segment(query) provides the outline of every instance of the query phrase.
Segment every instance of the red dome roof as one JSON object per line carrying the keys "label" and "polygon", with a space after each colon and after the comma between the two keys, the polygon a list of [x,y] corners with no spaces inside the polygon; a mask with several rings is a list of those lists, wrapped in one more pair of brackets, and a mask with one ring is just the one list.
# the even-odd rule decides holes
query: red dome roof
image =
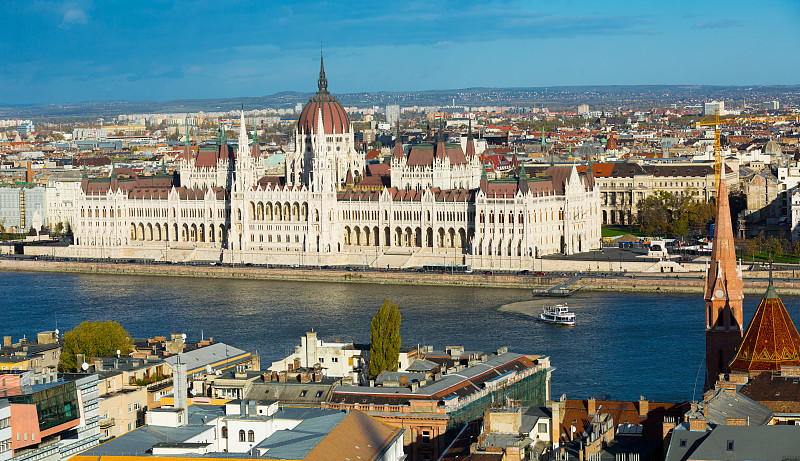
{"label": "red dome roof", "polygon": [[321,57],[321,62],[320,77],[318,81],[319,92],[313,97],[309,101],[304,107],[298,120],[298,131],[305,133],[311,133],[316,134],[317,124],[317,118],[321,109],[325,134],[339,134],[349,132],[350,125],[350,121],[346,112],[339,102],[327,90],[327,81],[325,76],[323,63]]}

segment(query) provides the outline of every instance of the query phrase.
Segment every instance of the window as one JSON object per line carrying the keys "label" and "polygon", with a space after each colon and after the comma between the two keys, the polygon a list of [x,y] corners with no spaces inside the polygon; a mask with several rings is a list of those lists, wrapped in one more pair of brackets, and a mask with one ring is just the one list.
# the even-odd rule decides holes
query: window
{"label": "window", "polygon": [[323,393],[323,391],[317,391],[316,396],[318,398],[322,397]]}
{"label": "window", "polygon": [[324,363],[324,357],[320,357],[319,359],[319,363]]}
{"label": "window", "polygon": [[539,423],[538,426],[538,432],[541,433],[546,433],[547,431],[547,423]]}
{"label": "window", "polygon": [[248,441],[250,442],[254,442],[254,432],[253,430],[249,430],[248,433]]}
{"label": "window", "polygon": [[302,390],[300,394],[300,397],[305,397],[307,394],[308,390]]}
{"label": "window", "polygon": [[727,451],[733,451],[734,449],[734,441],[732,440],[728,440],[726,446]]}
{"label": "window", "polygon": [[227,438],[228,436],[228,431],[226,426],[222,426],[221,431],[221,437],[223,438]]}
{"label": "window", "polygon": [[337,363],[338,361],[338,357],[332,357],[331,360],[332,362]]}
{"label": "window", "polygon": [[239,433],[239,441],[241,442],[245,442],[245,432],[244,430],[240,430]]}
{"label": "window", "polygon": [[430,443],[430,431],[426,430],[423,430],[421,436],[422,444],[426,445]]}
{"label": "window", "polygon": [[133,410],[136,411],[140,409],[140,403],[138,402],[134,402],[133,406]]}
{"label": "window", "polygon": [[686,447],[687,443],[687,439],[680,439],[679,444],[680,447]]}

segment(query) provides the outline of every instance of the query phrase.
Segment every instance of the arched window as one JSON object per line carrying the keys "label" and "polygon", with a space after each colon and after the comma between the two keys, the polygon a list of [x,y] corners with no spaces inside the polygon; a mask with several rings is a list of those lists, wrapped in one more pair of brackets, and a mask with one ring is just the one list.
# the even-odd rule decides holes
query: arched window
{"label": "arched window", "polygon": [[228,433],[227,426],[222,426],[221,431],[221,436],[222,438],[226,438],[228,437]]}
{"label": "arched window", "polygon": [[239,441],[241,442],[245,442],[245,432],[244,430],[240,430],[239,433]]}
{"label": "arched window", "polygon": [[248,441],[250,442],[254,442],[254,432],[253,430],[249,430],[248,433]]}

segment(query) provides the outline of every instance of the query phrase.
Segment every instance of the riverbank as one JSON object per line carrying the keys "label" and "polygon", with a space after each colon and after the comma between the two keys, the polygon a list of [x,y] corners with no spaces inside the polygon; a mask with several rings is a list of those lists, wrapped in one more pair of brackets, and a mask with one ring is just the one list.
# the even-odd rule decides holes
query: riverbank
{"label": "riverbank", "polygon": [[[566,280],[564,276],[498,275],[474,274],[437,274],[413,272],[390,272],[264,268],[243,266],[234,267],[218,266],[118,264],[93,262],[25,260],[0,260],[0,271],[76,273],[97,274],[209,278],[269,280],[391,285],[452,286],[524,289],[546,288]],[[646,293],[702,293],[704,281],[701,274],[696,272],[672,275],[628,274],[606,277],[586,276],[573,287],[582,286],[585,291]],[[767,272],[747,272],[744,286],[745,294],[761,295],[767,287]],[[783,279],[792,273],[776,273],[775,287],[784,295],[800,295],[800,279]]]}

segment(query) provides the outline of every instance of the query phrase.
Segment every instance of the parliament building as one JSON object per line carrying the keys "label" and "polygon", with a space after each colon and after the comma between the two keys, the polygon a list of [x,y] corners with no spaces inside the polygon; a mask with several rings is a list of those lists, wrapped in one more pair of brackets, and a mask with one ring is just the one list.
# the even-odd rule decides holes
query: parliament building
{"label": "parliament building", "polygon": [[305,265],[359,265],[376,267],[469,266],[474,269],[514,270],[533,269],[535,258],[554,253],[572,254],[600,247],[600,196],[591,174],[579,174],[574,166],[550,167],[544,175],[529,176],[523,166],[505,180],[488,181],[470,132],[466,148],[446,141],[441,131],[428,143],[404,146],[399,136],[391,158],[381,164],[367,166],[364,153],[355,149],[354,130],[345,109],[327,90],[327,79],[321,62],[318,91],[303,108],[285,160],[285,176],[267,176],[258,139],[249,140],[242,113],[237,148],[229,147],[222,130],[216,145],[187,152],[177,175],[139,176],[131,170],[113,169],[109,178],[83,179],[74,212],[75,255],[89,257],[120,257],[186,261],[190,260],[238,263]]}

